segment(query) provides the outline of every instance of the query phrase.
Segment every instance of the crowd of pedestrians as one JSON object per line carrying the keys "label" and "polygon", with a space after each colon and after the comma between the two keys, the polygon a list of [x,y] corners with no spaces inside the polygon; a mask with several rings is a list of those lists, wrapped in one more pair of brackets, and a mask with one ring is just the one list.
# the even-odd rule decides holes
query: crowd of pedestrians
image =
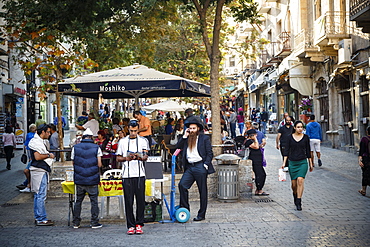
{"label": "crowd of pedestrians", "polygon": [[[76,185],[76,201],[74,206],[73,227],[79,229],[81,221],[81,210],[83,201],[86,194],[90,197],[91,209],[91,228],[98,228],[103,227],[99,222],[98,189],[100,178],[105,169],[118,168],[122,169],[123,186],[128,235],[143,234],[145,199],[145,163],[150,153],[153,140],[153,132],[150,120],[139,111],[133,111],[133,119],[113,117],[111,128],[104,127],[100,128],[99,123],[94,114],[83,112],[77,120],[76,129],[76,137],[69,143],[72,148],[71,157],[74,168],[74,181]],[[171,135],[171,144],[183,150],[180,162],[183,166],[184,172],[178,186],[180,194],[180,207],[190,210],[188,189],[196,182],[199,190],[200,206],[194,221],[201,221],[206,218],[207,204],[207,180],[208,174],[214,173],[216,169],[212,165],[213,154],[210,139],[205,133],[212,125],[209,109],[203,111],[200,116],[194,115],[193,109],[186,109],[184,117],[176,119],[168,115],[165,130],[166,134]],[[315,122],[315,116],[311,114],[309,123],[305,125],[301,120],[294,121],[293,117],[285,112],[283,120],[278,124],[276,142],[276,148],[280,150],[282,158],[282,169],[290,174],[293,199],[297,210],[302,210],[302,200],[304,189],[304,183],[307,172],[314,169],[316,153],[318,167],[322,166],[320,144],[322,140],[322,131],[319,123]],[[34,192],[34,209],[35,225],[40,226],[49,226],[55,223],[47,218],[45,203],[52,162],[59,159],[58,152],[53,152],[59,148],[58,131],[56,123],[47,125],[40,117],[35,124],[31,124],[24,144],[30,161],[24,171],[26,179],[22,185],[16,186],[23,192]],[[235,144],[235,154],[251,160],[254,176],[255,187],[254,196],[269,196],[268,192],[264,191],[266,176],[265,167],[267,163],[265,156],[266,134],[269,121],[269,114],[263,107],[259,110],[251,109],[248,116],[240,107],[237,112],[233,109],[222,108],[220,117],[224,142],[241,140],[241,151]],[[370,184],[370,126],[367,130],[367,136],[361,139],[359,157],[359,163],[363,172],[361,195],[366,195],[366,189]],[[7,168],[11,169],[11,160],[15,142],[14,135],[11,128],[7,128],[3,140],[6,148]],[[104,118],[107,111],[103,109],[100,117]],[[106,164],[107,157],[115,157]],[[133,211],[136,204],[136,212]]]}

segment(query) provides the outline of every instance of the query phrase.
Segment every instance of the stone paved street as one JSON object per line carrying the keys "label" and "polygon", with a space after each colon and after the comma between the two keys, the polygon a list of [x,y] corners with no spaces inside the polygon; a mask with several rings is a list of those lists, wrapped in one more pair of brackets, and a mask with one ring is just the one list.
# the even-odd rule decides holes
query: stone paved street
{"label": "stone paved street", "polygon": [[[67,226],[67,215],[68,209],[67,198],[48,198],[47,203],[47,210],[49,218],[55,221],[56,225],[52,227],[33,227],[33,206],[31,193],[21,194],[15,188],[24,178],[21,170],[25,167],[20,161],[21,151],[18,151],[11,171],[5,170],[5,159],[0,159],[0,204],[4,206],[0,207],[0,246],[135,246],[323,246],[370,246],[370,188],[366,197],[362,196],[357,192],[361,187],[361,171],[357,163],[356,155],[322,146],[322,156],[323,166],[319,168],[316,163],[314,172],[307,174],[302,202],[303,211],[296,211],[294,205],[289,181],[285,182],[278,182],[278,169],[281,165],[281,158],[280,153],[275,147],[275,135],[268,135],[268,144],[266,150],[267,166],[266,171],[268,176],[264,190],[271,195],[267,197],[255,197],[235,203],[223,203],[216,200],[210,200],[205,222],[195,222],[191,220],[187,223],[146,224],[143,229],[145,233],[140,236],[126,236],[125,220],[119,219],[114,197],[111,206],[112,215],[101,220],[104,225],[101,229],[89,229],[89,203],[85,200],[83,208],[83,228],[75,229]],[[193,200],[191,205],[193,218],[199,205],[197,200]],[[164,210],[164,216],[169,215]]]}

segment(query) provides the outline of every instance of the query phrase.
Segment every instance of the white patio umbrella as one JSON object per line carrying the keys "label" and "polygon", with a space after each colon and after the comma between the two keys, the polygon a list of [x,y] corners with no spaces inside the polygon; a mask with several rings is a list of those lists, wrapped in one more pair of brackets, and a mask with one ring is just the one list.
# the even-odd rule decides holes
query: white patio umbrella
{"label": "white patio umbrella", "polygon": [[143,107],[142,106],[142,110],[146,111],[150,113],[156,110],[165,111],[185,111],[186,108],[185,108],[175,101],[169,101],[171,100],[167,101]]}

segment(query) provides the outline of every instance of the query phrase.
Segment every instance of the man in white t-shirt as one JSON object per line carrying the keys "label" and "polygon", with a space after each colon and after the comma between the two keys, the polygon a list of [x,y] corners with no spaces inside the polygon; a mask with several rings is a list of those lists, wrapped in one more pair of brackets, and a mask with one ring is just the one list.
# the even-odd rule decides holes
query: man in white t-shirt
{"label": "man in white t-shirt", "polygon": [[87,130],[85,129],[89,128],[93,134],[93,137],[97,137],[98,135],[99,127],[99,123],[95,118],[94,114],[93,113],[89,113],[88,116],[88,120],[83,126],[75,124],[76,128],[77,128],[81,130]]}
{"label": "man in white t-shirt", "polygon": [[[129,135],[119,141],[116,153],[117,157],[117,162],[123,162],[122,168],[123,188],[125,203],[125,211],[128,231],[127,232],[128,235],[139,234],[143,234],[142,227],[144,224],[145,194],[145,174],[144,161],[146,161],[148,157],[147,153],[149,149],[148,140],[144,137],[138,135],[139,123],[135,120],[131,120],[129,124]],[[136,210],[137,214],[135,219],[133,211],[134,195],[136,198]]]}

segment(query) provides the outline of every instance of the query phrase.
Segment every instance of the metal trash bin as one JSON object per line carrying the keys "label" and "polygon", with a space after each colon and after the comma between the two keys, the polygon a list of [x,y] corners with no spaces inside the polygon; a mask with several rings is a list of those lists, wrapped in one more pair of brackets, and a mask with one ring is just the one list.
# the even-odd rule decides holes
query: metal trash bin
{"label": "metal trash bin", "polygon": [[238,156],[233,154],[222,154],[214,158],[217,160],[218,167],[217,172],[218,170],[218,177],[217,181],[218,181],[217,187],[218,187],[217,193],[218,195],[218,199],[225,202],[235,202],[239,200],[240,189],[239,188],[239,175],[238,177],[239,161],[242,159]]}

